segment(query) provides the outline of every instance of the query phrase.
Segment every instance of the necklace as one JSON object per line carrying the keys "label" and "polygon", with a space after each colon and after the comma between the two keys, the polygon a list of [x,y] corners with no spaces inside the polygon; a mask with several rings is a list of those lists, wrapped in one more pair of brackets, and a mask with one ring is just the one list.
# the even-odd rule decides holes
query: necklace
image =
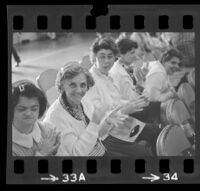
{"label": "necklace", "polygon": [[81,103],[75,107],[70,106],[67,100],[65,93],[63,93],[60,98],[60,100],[59,98],[61,104],[63,107],[71,116],[80,121],[83,121],[87,126],[89,122],[89,118],[85,115],[82,104]]}

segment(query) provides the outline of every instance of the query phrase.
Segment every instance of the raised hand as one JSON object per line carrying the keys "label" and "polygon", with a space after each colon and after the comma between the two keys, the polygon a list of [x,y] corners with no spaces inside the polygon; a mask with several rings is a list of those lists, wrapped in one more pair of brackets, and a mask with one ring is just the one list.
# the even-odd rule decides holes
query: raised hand
{"label": "raised hand", "polygon": [[149,71],[149,62],[146,62],[142,67],[142,69],[141,67],[143,77],[145,78],[145,77]]}
{"label": "raised hand", "polygon": [[58,148],[60,144],[60,133],[57,133],[55,127],[54,129],[50,129],[47,133],[42,132],[42,138],[38,144],[38,147],[39,151],[42,155],[46,155],[47,156],[56,154]]}
{"label": "raised hand", "polygon": [[99,136],[101,137],[108,133],[112,128],[117,127],[121,125],[123,125],[124,121],[128,118],[128,115],[126,115],[122,114],[119,110],[119,108],[114,109],[116,110],[110,112],[102,121],[101,128],[99,132]]}
{"label": "raised hand", "polygon": [[98,107],[94,105],[94,109],[92,114],[91,121],[92,122],[98,125],[99,123],[100,125],[101,121],[105,115],[106,113],[107,110],[108,112],[108,108]]}
{"label": "raised hand", "polygon": [[138,82],[139,81],[144,81],[145,77],[143,74],[143,72],[141,68],[139,67],[137,67],[134,72],[135,76]]}
{"label": "raised hand", "polygon": [[128,118],[128,115],[123,114],[119,111],[115,111],[117,112],[114,112],[107,117],[106,122],[109,124],[113,124],[115,126],[122,125],[125,119]]}
{"label": "raised hand", "polygon": [[142,111],[144,107],[148,106],[149,104],[148,97],[144,96],[146,95],[141,95],[137,100],[133,99],[135,100],[131,101],[122,107],[120,111],[124,114],[130,114],[140,111]]}

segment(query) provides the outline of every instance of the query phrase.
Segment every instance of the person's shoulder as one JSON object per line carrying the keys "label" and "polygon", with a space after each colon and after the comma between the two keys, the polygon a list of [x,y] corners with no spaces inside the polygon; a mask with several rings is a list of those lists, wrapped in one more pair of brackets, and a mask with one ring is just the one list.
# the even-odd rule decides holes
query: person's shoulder
{"label": "person's shoulder", "polygon": [[53,113],[58,111],[56,110],[60,110],[61,106],[61,105],[58,97],[50,106],[47,110],[48,115],[49,113]]}
{"label": "person's shoulder", "polygon": [[163,73],[159,72],[154,72],[156,73],[152,73],[148,78],[149,82],[151,79],[151,83],[153,81],[157,84],[162,84],[164,80],[165,82],[167,80],[165,75]]}
{"label": "person's shoulder", "polygon": [[52,105],[48,108],[43,121],[50,121],[54,120],[52,121],[59,119],[57,118],[61,118],[64,114],[65,116],[66,111],[65,110],[62,106],[58,98],[53,104],[52,102]]}
{"label": "person's shoulder", "polygon": [[42,128],[42,130],[47,131],[51,129],[54,129],[55,127],[53,124],[47,121],[39,121],[37,122],[40,128]]}
{"label": "person's shoulder", "polygon": [[124,69],[120,64],[119,62],[115,62],[113,66],[109,72],[109,74],[113,77],[119,77],[128,75],[126,71]]}
{"label": "person's shoulder", "polygon": [[84,101],[88,99],[90,100],[91,98],[96,96],[98,94],[99,90],[99,82],[98,82],[93,85],[95,86],[90,87],[88,91],[86,93],[82,99],[82,101]]}
{"label": "person's shoulder", "polygon": [[155,64],[162,65],[160,61],[158,60],[153,60],[148,63],[150,64]]}

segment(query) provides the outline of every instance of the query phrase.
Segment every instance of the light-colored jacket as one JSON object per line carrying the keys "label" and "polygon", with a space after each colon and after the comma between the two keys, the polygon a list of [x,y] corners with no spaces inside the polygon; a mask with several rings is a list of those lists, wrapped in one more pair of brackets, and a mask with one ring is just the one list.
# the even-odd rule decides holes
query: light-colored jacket
{"label": "light-colored jacket", "polygon": [[132,79],[124,68],[120,63],[119,61],[116,61],[113,66],[109,72],[111,77],[112,77],[114,83],[118,89],[121,95],[122,99],[128,100],[132,100],[137,99],[139,95],[136,92],[134,84],[133,86],[133,81]]}
{"label": "light-colored jacket", "polygon": [[95,124],[91,122],[90,122],[88,126],[82,121],[76,119],[69,114],[63,107],[60,102],[58,98],[50,107],[48,110],[44,119],[45,122],[47,122],[51,123],[57,127],[58,131],[62,132],[61,133],[61,144],[59,148],[58,149],[57,156],[89,156],[90,154],[93,150],[97,142],[98,135],[100,127]]}

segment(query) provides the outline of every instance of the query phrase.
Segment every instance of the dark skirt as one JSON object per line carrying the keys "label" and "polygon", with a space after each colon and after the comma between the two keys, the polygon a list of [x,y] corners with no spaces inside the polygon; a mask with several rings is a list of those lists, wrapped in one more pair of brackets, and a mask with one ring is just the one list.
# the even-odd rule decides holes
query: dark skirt
{"label": "dark skirt", "polygon": [[[161,131],[162,130],[158,124],[147,124],[142,131],[138,137],[135,142],[131,143],[132,142],[127,142],[114,137],[110,135],[103,141],[102,142],[106,149],[107,149],[106,156],[120,156],[139,157],[152,156],[156,156],[156,144],[157,138]],[[139,144],[143,142],[141,141],[146,141],[147,144]]]}
{"label": "dark skirt", "polygon": [[124,156],[135,157],[139,157],[152,156],[152,154],[144,145],[140,145],[140,144],[133,142],[135,143],[126,142],[116,138],[112,136],[108,136],[104,141],[102,141],[103,144],[107,150],[105,156]]}

